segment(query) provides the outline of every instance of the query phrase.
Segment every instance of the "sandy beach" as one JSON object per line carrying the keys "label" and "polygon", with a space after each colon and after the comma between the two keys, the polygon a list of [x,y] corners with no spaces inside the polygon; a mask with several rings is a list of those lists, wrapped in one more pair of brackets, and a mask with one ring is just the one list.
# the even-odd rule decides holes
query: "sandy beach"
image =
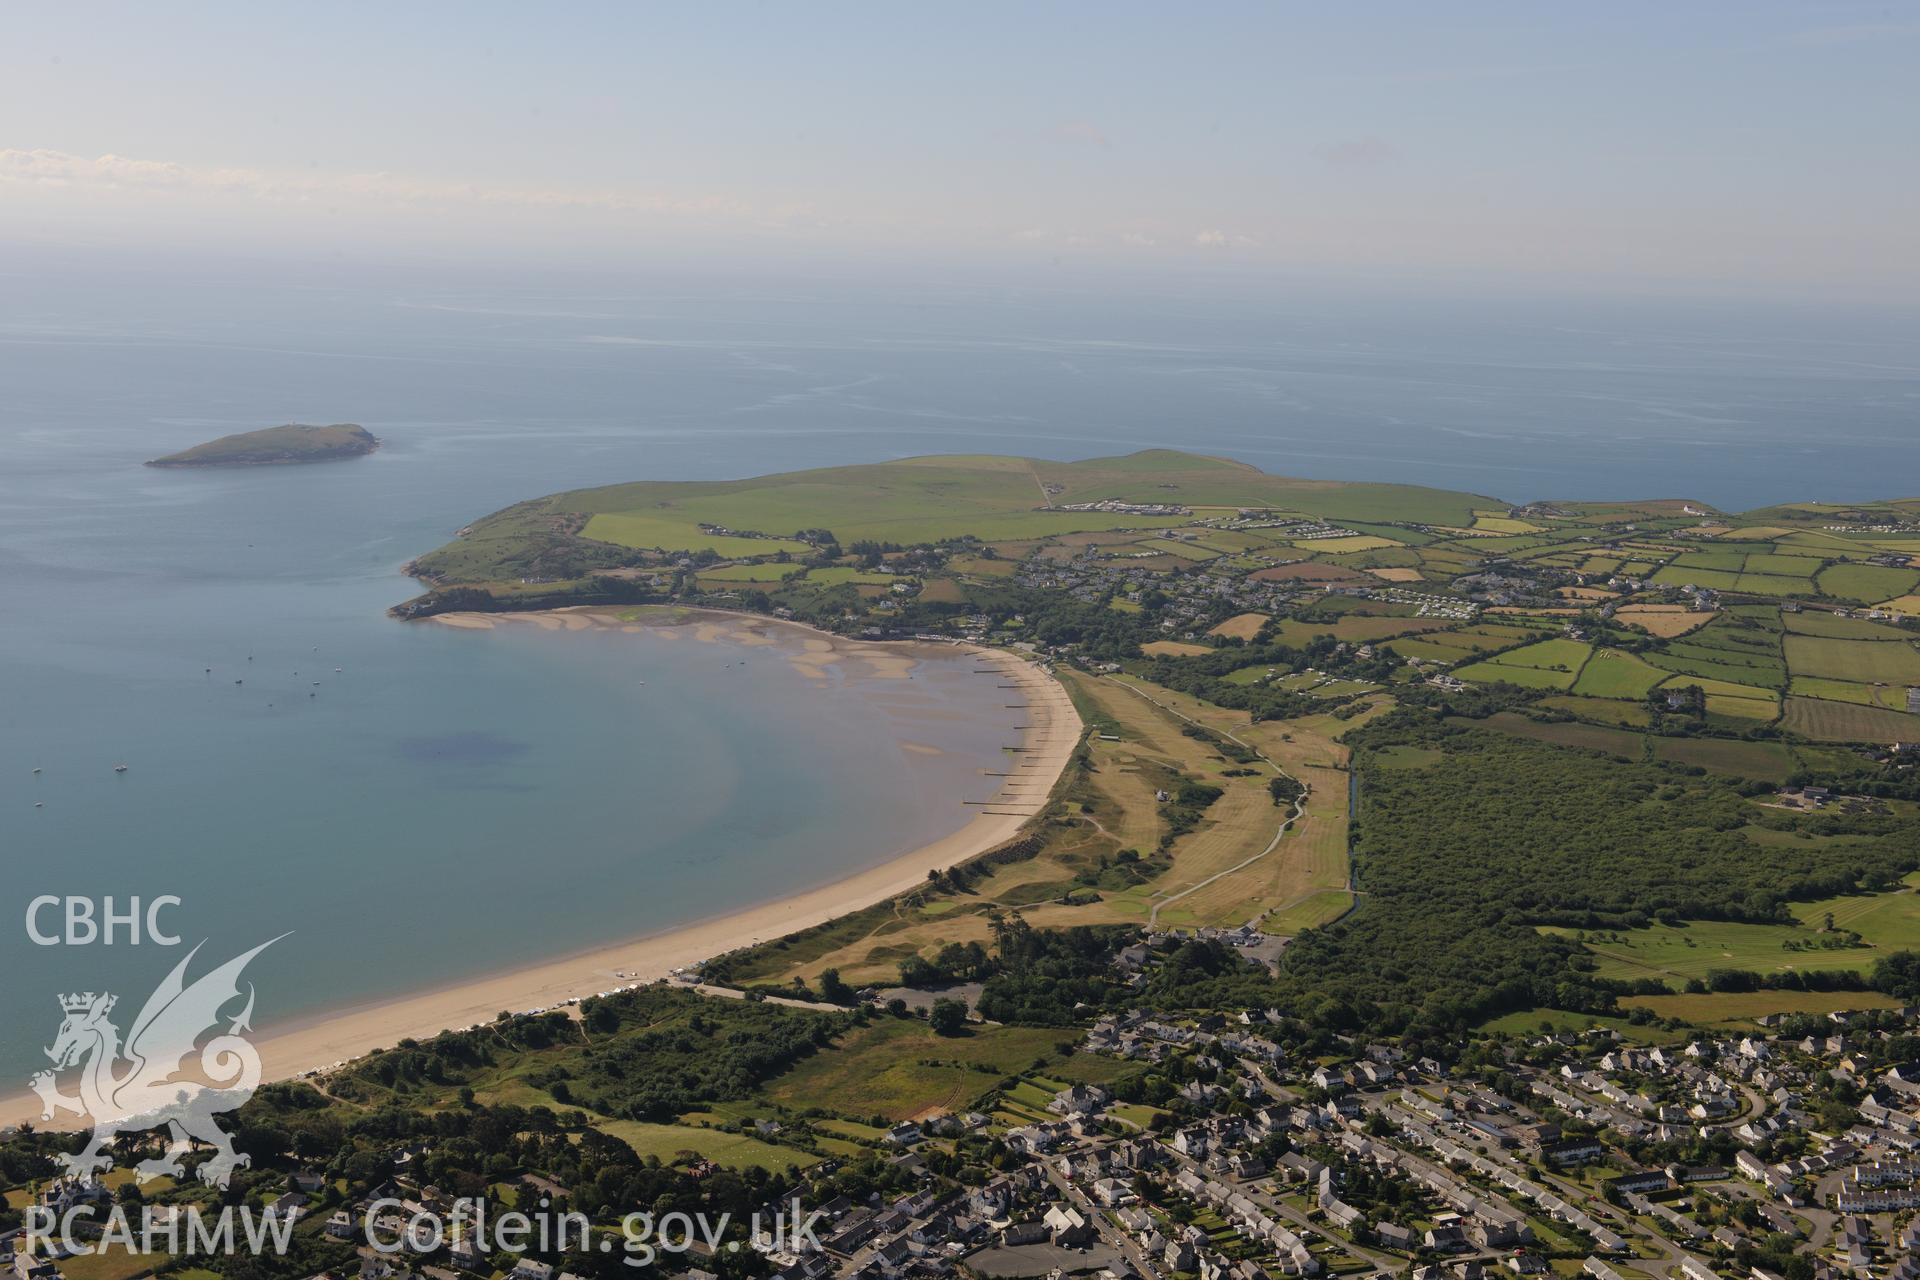
{"label": "sandy beach", "polygon": [[[895,854],[865,871],[773,901],[749,905],[694,923],[527,967],[351,1008],[277,1028],[257,1039],[267,1079],[286,1079],[323,1069],[400,1041],[490,1021],[500,1013],[550,1007],[619,987],[661,979],[720,953],[821,923],[923,884],[929,871],[955,865],[1016,837],[1064,770],[1084,729],[1063,687],[1038,665],[1004,651],[926,642],[861,642],[764,616],[696,610],[636,614],[633,610],[582,608],[527,614],[448,614],[419,624],[476,629],[528,625],[553,630],[608,628],[678,635],[693,643],[724,643],[782,648],[795,671],[820,681],[838,664],[879,679],[906,679],[920,656],[934,649],[965,652],[998,676],[996,691],[1027,709],[1020,751],[1011,754],[998,791],[963,827],[932,843]],[[0,1125],[41,1121],[38,1099],[23,1093],[0,1099]],[[907,754],[937,751],[924,743],[900,742]]]}

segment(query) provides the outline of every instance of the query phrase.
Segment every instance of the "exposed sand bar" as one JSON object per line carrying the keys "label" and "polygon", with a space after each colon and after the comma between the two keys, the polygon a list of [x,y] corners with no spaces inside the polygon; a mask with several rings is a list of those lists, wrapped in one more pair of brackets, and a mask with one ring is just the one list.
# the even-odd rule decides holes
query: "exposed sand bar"
{"label": "exposed sand bar", "polygon": [[[1084,731],[1065,689],[1038,665],[1004,651],[942,644],[941,650],[961,649],[992,673],[979,675],[983,695],[1024,702],[1027,710],[1019,754],[1009,757],[1005,811],[962,808],[960,796],[952,797],[955,815],[974,815],[954,833],[833,883],[629,941],[428,991],[353,1007],[273,1030],[257,1040],[268,1080],[299,1076],[414,1038],[491,1021],[500,1012],[544,1008],[633,983],[655,980],[736,947],[816,925],[920,886],[930,870],[948,868],[1013,839],[1025,824],[1035,796],[1053,787]],[[816,678],[836,662],[860,663],[870,676],[905,678],[928,642],[859,642],[759,615],[676,609],[658,619],[694,641],[781,645],[798,671]],[[574,609],[532,614],[454,614],[432,621],[473,630],[518,624],[572,630],[601,626],[635,630],[656,625],[649,615],[614,609]],[[40,1102],[29,1093],[0,1098],[0,1126],[40,1120]],[[902,743],[908,752],[929,750],[924,744]],[[75,1123],[68,1113],[48,1127]]]}

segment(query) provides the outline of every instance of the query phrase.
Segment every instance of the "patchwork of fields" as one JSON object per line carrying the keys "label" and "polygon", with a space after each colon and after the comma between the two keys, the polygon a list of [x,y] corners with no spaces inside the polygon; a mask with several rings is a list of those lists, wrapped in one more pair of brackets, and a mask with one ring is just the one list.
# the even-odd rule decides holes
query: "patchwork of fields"
{"label": "patchwork of fields", "polygon": [[[1097,735],[1036,834],[1035,856],[993,862],[961,888],[937,886],[756,951],[744,979],[785,984],[836,967],[849,982],[892,978],[904,958],[988,938],[992,915],[1015,912],[1036,925],[1152,922],[1186,928],[1260,921],[1283,934],[1312,930],[1351,912],[1344,734],[1400,705],[1454,712],[1502,735],[1602,753],[1656,778],[1738,778],[1742,801],[1818,774],[1845,774],[1869,797],[1910,796],[1901,745],[1920,741],[1920,500],[1829,506],[1801,504],[1730,516],[1686,500],[1508,505],[1481,495],[1422,488],[1288,479],[1223,459],[1153,451],[1076,463],[998,456],[925,458],[724,482],[627,484],[555,495],[497,512],[412,569],[459,604],[567,603],[572,593],[772,611],[839,632],[880,638],[933,634],[1018,646],[1056,664]],[[1760,972],[1854,970],[1907,927],[1886,907],[1862,913],[1858,943],[1835,944],[1851,924],[1667,925],[1588,943],[1606,975],[1659,975],[1674,985],[1736,963]],[[1307,816],[1284,834],[1268,787],[1276,768],[1310,788]]]}

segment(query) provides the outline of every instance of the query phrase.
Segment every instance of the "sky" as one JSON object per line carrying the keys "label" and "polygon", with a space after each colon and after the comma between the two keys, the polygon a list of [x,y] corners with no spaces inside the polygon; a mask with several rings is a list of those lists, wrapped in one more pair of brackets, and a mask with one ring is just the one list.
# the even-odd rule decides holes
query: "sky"
{"label": "sky", "polygon": [[814,260],[1075,265],[1088,270],[1295,272],[1846,298],[1906,305],[1920,300],[1920,4],[1610,0],[1606,3],[947,3],[258,4],[249,3],[12,5],[0,20],[0,249],[181,247],[630,261]]}

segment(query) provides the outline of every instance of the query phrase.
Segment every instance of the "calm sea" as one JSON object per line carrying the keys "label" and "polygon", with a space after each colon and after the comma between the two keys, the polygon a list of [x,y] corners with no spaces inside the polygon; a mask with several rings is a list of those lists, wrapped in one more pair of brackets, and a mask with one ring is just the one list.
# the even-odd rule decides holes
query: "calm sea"
{"label": "calm sea", "polygon": [[[631,478],[714,478],[934,452],[991,451],[1077,458],[1161,444],[1230,455],[1280,473],[1429,483],[1509,497],[1691,496],[1730,507],[1920,492],[1920,368],[1913,317],[1714,306],[1237,296],[690,280],[532,287],[336,279],[324,270],[254,278],[129,269],[112,275],[23,270],[0,281],[0,897],[0,1094],[52,1038],[59,990],[111,987],[137,1002],[177,954],[30,946],[20,917],[33,895],[181,895],[173,923],[221,956],[295,929],[257,965],[263,1023],[630,936],[848,873],[961,824],[965,811],[922,803],[927,791],[969,792],[1016,719],[959,664],[923,664],[915,690],[937,723],[881,709],[842,676],[824,693],[767,653],[617,634],[471,633],[390,623],[381,610],[414,591],[398,567],[476,516],[535,493]],[[387,441],[374,457],[337,465],[237,472],[151,472],[141,460],[228,432],[288,421],[360,421]],[[939,744],[943,757],[902,756],[901,737]]]}

